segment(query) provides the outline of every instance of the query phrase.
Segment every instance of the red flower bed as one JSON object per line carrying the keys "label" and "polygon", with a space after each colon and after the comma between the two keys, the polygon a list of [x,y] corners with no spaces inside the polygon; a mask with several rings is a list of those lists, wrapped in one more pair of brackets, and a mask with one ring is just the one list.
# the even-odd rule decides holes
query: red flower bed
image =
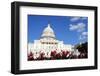
{"label": "red flower bed", "polygon": [[[28,59],[29,61],[36,60],[49,60],[62,59],[75,59],[79,58],[77,59],[83,58],[87,58],[87,53],[80,53],[80,55],[76,56],[78,55],[73,54],[73,52],[72,52],[61,50],[62,51],[57,53],[57,50],[53,50],[55,51],[51,51],[50,56],[51,57],[47,57],[44,55],[47,55],[43,52],[40,52],[38,57],[34,58],[34,55],[31,51],[28,55]],[[36,54],[37,54],[37,53],[36,52]],[[48,53],[47,54],[48,56]]]}

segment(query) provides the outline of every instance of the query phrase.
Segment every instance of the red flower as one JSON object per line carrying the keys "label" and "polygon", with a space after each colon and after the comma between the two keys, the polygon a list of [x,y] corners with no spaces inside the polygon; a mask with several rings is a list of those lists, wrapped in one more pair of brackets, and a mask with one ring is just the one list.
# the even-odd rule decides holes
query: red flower
{"label": "red flower", "polygon": [[54,56],[56,55],[56,51],[51,51],[51,56],[55,57]]}
{"label": "red flower", "polygon": [[62,51],[62,58],[66,58],[69,53],[68,51]]}
{"label": "red flower", "polygon": [[39,59],[42,60],[45,58],[45,53],[43,52],[41,53],[40,54]]}
{"label": "red flower", "polygon": [[62,58],[61,53],[57,53],[56,55],[56,59],[61,59]]}
{"label": "red flower", "polygon": [[29,55],[28,53],[28,60],[34,60],[33,53],[31,51]]}

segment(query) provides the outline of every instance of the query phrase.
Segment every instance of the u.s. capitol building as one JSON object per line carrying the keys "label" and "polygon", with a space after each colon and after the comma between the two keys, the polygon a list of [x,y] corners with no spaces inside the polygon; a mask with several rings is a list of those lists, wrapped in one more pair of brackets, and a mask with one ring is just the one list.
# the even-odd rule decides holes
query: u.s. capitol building
{"label": "u.s. capitol building", "polygon": [[34,53],[34,57],[38,57],[41,52],[44,52],[46,57],[50,57],[51,50],[52,51],[57,50],[55,51],[59,53],[60,51],[61,53],[61,50],[72,52],[70,51],[74,51],[73,46],[69,44],[64,44],[64,42],[62,41],[57,40],[54,32],[49,23],[48,26],[45,28],[44,29],[42,34],[39,40],[34,40],[34,42],[32,43],[28,43],[28,54],[30,52]]}

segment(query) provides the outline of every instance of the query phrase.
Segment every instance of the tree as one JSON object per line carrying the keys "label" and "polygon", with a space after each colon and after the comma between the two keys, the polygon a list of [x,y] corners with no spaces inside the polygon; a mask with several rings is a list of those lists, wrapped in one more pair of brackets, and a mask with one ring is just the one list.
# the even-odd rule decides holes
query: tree
{"label": "tree", "polygon": [[88,49],[88,43],[86,42],[82,44],[77,46],[76,49],[78,49],[79,52],[83,53],[87,53],[88,51],[87,47]]}
{"label": "tree", "polygon": [[88,43],[86,42],[80,45],[78,45],[76,49],[78,49],[78,50],[80,53],[79,58],[87,58],[88,56]]}

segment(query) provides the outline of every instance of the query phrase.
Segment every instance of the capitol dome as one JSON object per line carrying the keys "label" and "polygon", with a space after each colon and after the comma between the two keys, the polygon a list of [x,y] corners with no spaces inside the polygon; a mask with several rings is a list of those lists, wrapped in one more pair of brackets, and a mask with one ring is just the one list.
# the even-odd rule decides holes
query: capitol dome
{"label": "capitol dome", "polygon": [[50,26],[50,24],[48,24],[48,26],[44,29],[41,37],[44,38],[44,37],[48,37],[55,38],[55,35],[53,30]]}

